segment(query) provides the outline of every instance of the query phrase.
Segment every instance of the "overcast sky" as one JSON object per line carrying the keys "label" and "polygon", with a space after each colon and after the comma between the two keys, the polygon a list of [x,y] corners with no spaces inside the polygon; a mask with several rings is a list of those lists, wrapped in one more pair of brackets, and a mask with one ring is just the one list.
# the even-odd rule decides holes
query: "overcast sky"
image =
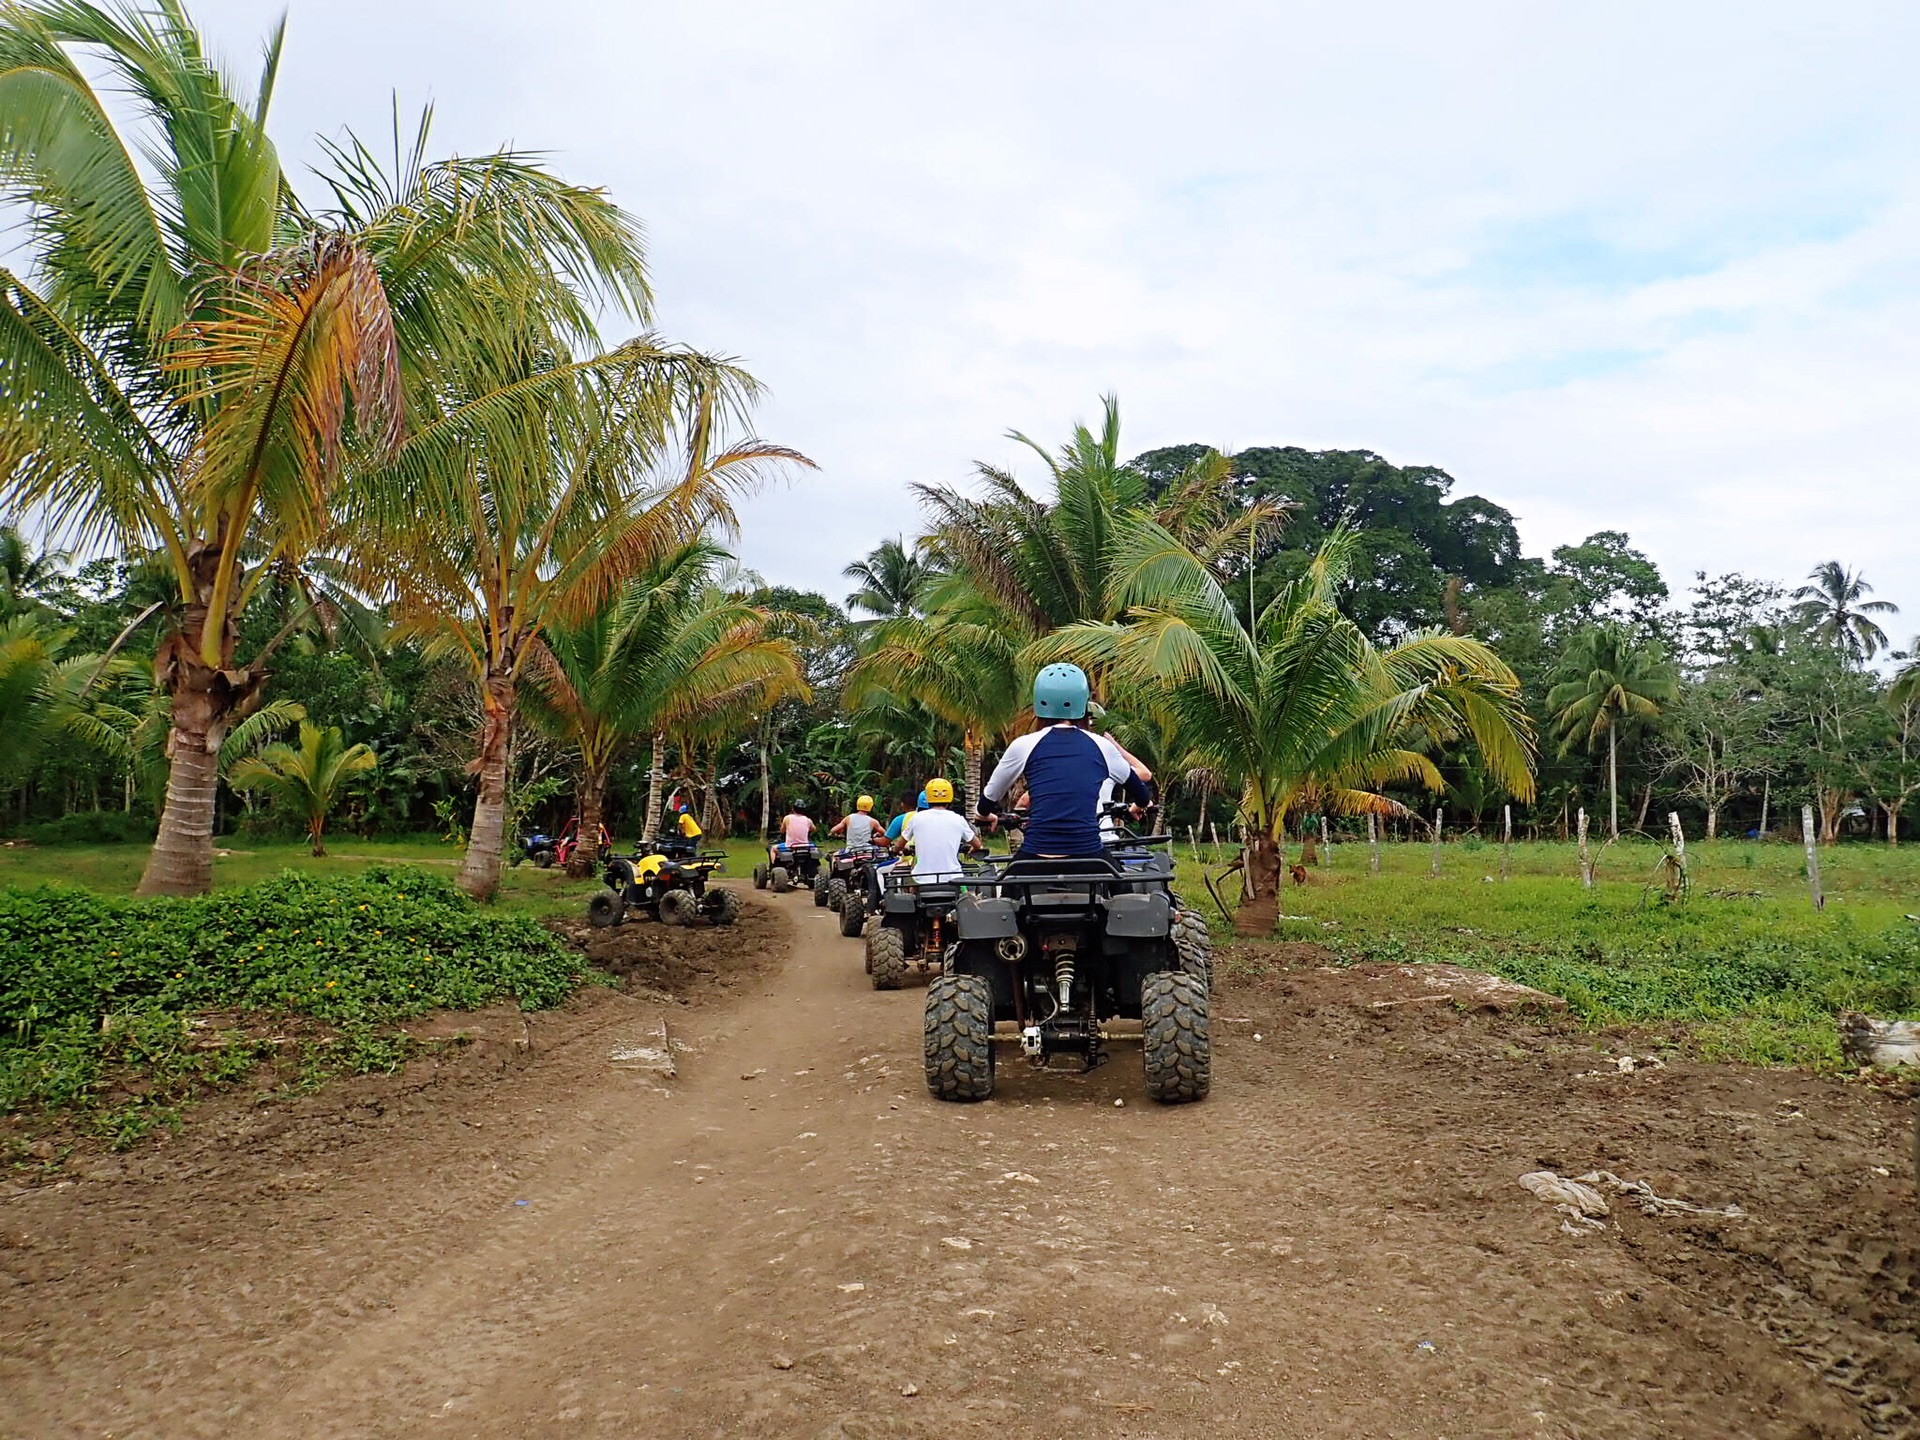
{"label": "overcast sky", "polygon": [[[614,0],[295,0],[273,127],[290,162],[306,161],[313,131],[386,134],[389,96],[437,105],[437,150],[472,153],[507,143],[545,151],[568,178],[603,185],[648,225],[663,330],[740,358],[771,388],[758,428],[816,458],[822,472],[751,507],[741,549],[769,578],[844,593],[840,565],[917,518],[908,481],[964,481],[974,460],[1017,461],[1008,427],[1054,442],[1117,390],[1128,453],[1179,441],[1370,448],[1397,462],[1434,464],[1516,513],[1531,553],[1607,528],[1627,529],[1681,588],[1696,568],[1795,579],[1829,556],[1857,566],[1904,611],[1889,628],[1903,644],[1920,626],[1920,164],[1920,5],[1901,3],[1325,3],[619,3]],[[200,0],[193,7],[226,57],[248,70],[278,4]]]}

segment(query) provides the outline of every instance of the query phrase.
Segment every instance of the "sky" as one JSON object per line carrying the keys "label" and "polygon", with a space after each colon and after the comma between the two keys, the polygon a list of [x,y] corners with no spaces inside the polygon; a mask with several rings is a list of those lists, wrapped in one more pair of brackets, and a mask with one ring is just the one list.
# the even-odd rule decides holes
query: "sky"
{"label": "sky", "polygon": [[[1904,612],[1888,626],[1902,645],[1920,628],[1920,86],[1920,5],[1843,0],[1574,5],[1389,0],[1145,3],[621,3],[617,0],[294,0],[272,125],[291,170],[315,158],[314,134],[388,135],[392,107],[436,106],[436,151],[541,150],[568,179],[604,186],[646,224],[663,333],[740,359],[769,389],[755,427],[817,460],[820,470],[750,505],[739,549],[768,579],[845,594],[844,563],[919,520],[910,482],[965,483],[979,460],[1037,479],[1007,429],[1055,443],[1117,392],[1127,454],[1180,442],[1371,449],[1400,464],[1433,464],[1515,513],[1530,554],[1609,528],[1627,530],[1680,591],[1696,569],[1796,580],[1828,557],[1856,566]],[[250,70],[279,4],[199,0],[192,9],[235,70]]]}

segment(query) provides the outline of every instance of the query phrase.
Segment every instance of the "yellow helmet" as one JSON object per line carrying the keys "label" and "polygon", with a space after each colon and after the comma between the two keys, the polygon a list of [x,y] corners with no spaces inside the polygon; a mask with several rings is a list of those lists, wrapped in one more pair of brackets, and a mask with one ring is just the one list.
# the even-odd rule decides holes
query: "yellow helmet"
{"label": "yellow helmet", "polygon": [[954,790],[951,782],[943,778],[929,780],[925,788],[925,795],[930,804],[951,804],[954,799]]}
{"label": "yellow helmet", "polygon": [[873,796],[863,794],[856,799],[856,810],[863,813],[871,812],[874,804]]}

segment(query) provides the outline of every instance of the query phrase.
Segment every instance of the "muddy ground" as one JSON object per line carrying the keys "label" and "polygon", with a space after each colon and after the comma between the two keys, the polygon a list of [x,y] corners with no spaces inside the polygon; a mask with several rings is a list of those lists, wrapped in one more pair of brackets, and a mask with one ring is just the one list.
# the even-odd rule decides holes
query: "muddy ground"
{"label": "muddy ground", "polygon": [[[201,1107],[185,1134],[0,1199],[0,1436],[12,1437],[869,1436],[1920,1436],[1920,1219],[1906,1153],[1907,1101],[1859,1083],[1680,1061],[1620,1070],[1645,1039],[1583,1035],[1549,1014],[1463,1012],[1392,967],[1340,972],[1295,947],[1278,975],[1231,966],[1219,997],[1214,1098],[1179,1110],[1144,1103],[1136,1050],[1087,1077],[1004,1066],[995,1101],[957,1108],[928,1100],[919,1079],[919,991],[873,993],[851,943],[804,897],[756,897],[734,936],[637,926],[590,940],[633,991],[590,990],[551,1015],[489,1017],[479,1044],[285,1104],[234,1097]],[[1739,1206],[1742,1216],[1649,1215],[1620,1200],[1599,1229],[1574,1234],[1516,1178],[1537,1169],[1610,1171],[1701,1207]],[[648,1061],[664,1024],[675,1054],[672,1077]]]}

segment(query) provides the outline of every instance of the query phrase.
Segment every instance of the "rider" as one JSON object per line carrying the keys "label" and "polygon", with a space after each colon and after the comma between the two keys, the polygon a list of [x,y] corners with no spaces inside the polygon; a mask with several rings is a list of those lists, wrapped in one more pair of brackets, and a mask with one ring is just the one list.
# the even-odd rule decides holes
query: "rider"
{"label": "rider", "polygon": [[896,852],[910,847],[916,853],[913,874],[915,882],[957,880],[964,874],[960,858],[962,850],[977,853],[985,849],[972,825],[953,809],[954,791],[951,782],[943,778],[929,780],[923,794],[926,803],[923,808],[909,817],[900,837],[894,844]]}
{"label": "rider", "polygon": [[796,801],[782,821],[782,839],[769,848],[769,863],[778,866],[781,862],[783,852],[789,851],[796,846],[804,846],[810,843],[813,824],[807,813],[805,802]]}
{"label": "rider", "polygon": [[1089,730],[1090,686],[1085,671],[1073,664],[1053,664],[1042,669],[1034,682],[1033,709],[1040,728],[1012,742],[982,790],[978,812],[996,822],[1001,805],[1017,780],[1026,780],[1030,815],[1017,859],[1093,858],[1105,855],[1101,830],[1102,799],[1110,782],[1138,808],[1152,804],[1152,774],[1109,737]]}
{"label": "rider", "polygon": [[919,794],[913,811],[903,811],[893,817],[886,827],[885,838],[889,843],[900,839],[907,822],[913,813],[927,809],[929,804],[927,792],[923,789]]}
{"label": "rider", "polygon": [[663,851],[689,856],[697,851],[699,841],[703,835],[703,830],[691,813],[689,801],[685,796],[676,793],[669,802],[668,809],[675,817],[677,837],[669,840],[662,847]]}
{"label": "rider", "polygon": [[844,836],[847,849],[871,849],[882,829],[872,815],[874,801],[870,795],[862,795],[857,798],[855,811],[845,816],[831,828],[830,835]]}

